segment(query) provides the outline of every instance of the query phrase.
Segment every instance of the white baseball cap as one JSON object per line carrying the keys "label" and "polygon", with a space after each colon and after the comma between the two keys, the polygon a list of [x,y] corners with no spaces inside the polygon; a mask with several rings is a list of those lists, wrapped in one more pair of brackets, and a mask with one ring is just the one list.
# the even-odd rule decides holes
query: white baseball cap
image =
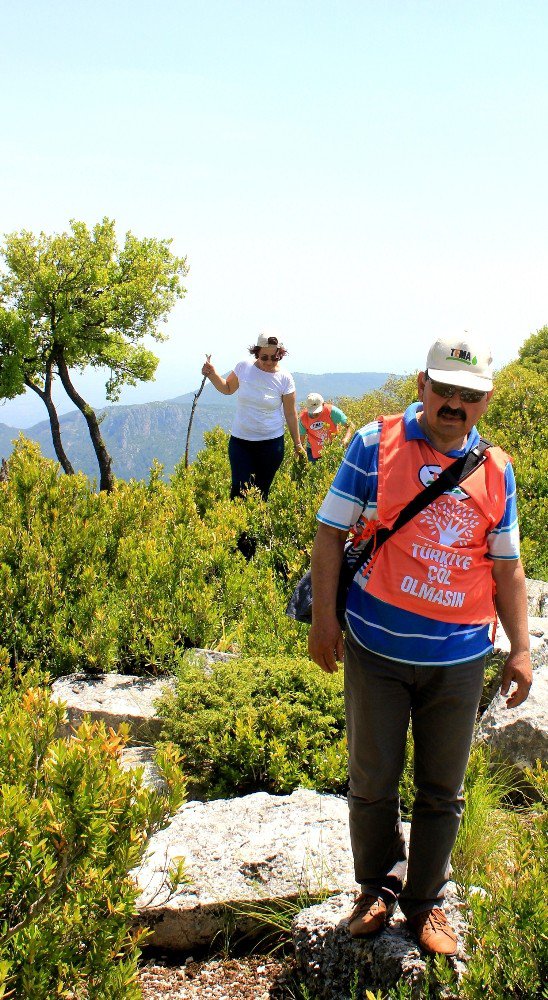
{"label": "white baseball cap", "polygon": [[493,388],[492,367],[493,358],[491,350],[473,337],[460,338],[456,336],[440,338],[429,348],[426,365],[429,377],[434,380],[467,388],[488,391]]}
{"label": "white baseball cap", "polygon": [[282,346],[281,341],[277,335],[277,334],[267,330],[263,330],[259,332],[257,339],[256,346],[260,348],[277,347],[275,348]]}
{"label": "white baseball cap", "polygon": [[312,392],[307,397],[306,404],[309,415],[315,415],[321,412],[324,406],[324,398],[318,393]]}

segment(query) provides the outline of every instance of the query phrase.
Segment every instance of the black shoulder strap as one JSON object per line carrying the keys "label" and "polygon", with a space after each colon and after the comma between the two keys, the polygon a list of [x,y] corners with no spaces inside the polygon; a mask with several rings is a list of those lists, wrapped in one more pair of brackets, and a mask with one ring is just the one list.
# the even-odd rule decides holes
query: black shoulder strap
{"label": "black shoulder strap", "polygon": [[401,511],[391,529],[381,527],[364,547],[357,560],[352,565],[352,576],[356,574],[371,556],[373,548],[378,549],[387,539],[450,487],[454,488],[465,479],[481,464],[485,461],[485,451],[493,445],[481,437],[478,444],[456,460],[441,473],[439,477],[418,493]]}
{"label": "black shoulder strap", "polygon": [[457,459],[441,473],[439,477],[416,495],[400,513],[391,529],[385,529],[391,534],[403,527],[407,522],[439,496],[446,491],[449,486],[453,488],[460,484],[465,479],[485,460],[484,453],[491,444],[481,438],[477,445],[465,454]]}

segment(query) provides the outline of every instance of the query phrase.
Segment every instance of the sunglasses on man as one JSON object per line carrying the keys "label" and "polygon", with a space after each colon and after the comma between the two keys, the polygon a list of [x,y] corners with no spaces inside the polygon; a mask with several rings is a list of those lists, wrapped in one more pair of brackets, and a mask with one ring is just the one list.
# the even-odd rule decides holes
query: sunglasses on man
{"label": "sunglasses on man", "polygon": [[279,360],[278,359],[278,354],[276,351],[274,354],[270,355],[259,355],[259,360],[261,360],[261,362],[266,363]]}
{"label": "sunglasses on man", "polygon": [[462,387],[436,381],[427,376],[427,378],[430,382],[433,392],[437,395],[446,399],[451,398],[454,394],[458,394],[462,402],[467,403],[477,403],[484,399],[486,392]]}

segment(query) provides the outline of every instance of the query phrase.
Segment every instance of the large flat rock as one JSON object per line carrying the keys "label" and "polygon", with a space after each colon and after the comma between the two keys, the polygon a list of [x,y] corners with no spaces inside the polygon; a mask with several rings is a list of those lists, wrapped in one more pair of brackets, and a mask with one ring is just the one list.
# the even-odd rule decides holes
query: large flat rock
{"label": "large flat rock", "polygon": [[142,782],[143,786],[159,793],[167,792],[167,785],[162,772],[155,761],[155,746],[133,745],[123,747],[119,759],[120,767],[126,771],[140,769],[142,773]]}
{"label": "large flat rock", "polygon": [[52,686],[52,697],[65,703],[67,714],[66,720],[59,732],[58,736],[70,736],[73,730],[82,722],[85,715],[90,715],[93,720],[103,720],[107,726],[116,728],[123,722],[131,724],[131,740],[136,743],[150,743],[158,739],[162,726],[162,720],[157,716],[156,703],[167,689],[173,690],[175,682],[172,678],[146,678],[109,673],[92,676],[85,674],[74,674],[59,678]]}
{"label": "large flat rock", "polygon": [[[66,722],[59,729],[58,736],[70,736],[86,715],[90,715],[93,720],[103,720],[107,726],[116,728],[123,722],[131,724],[131,742],[135,744],[152,744],[159,738],[163,723],[157,712],[157,702],[166,691],[174,691],[177,683],[173,677],[151,678],[113,673],[92,674],[75,673],[57,679],[52,686],[52,697],[65,703],[67,712]],[[234,659],[234,655],[213,650],[195,649],[186,652],[201,664],[206,675],[212,665],[216,661]]]}
{"label": "large flat rock", "polygon": [[482,717],[478,727],[477,736],[478,741],[487,743],[499,757],[521,769],[534,766],[536,761],[541,760],[545,765],[548,760],[548,665],[543,665],[533,671],[533,683],[527,700],[517,707],[508,709],[506,705],[506,699],[497,694]]}
{"label": "large flat rock", "polygon": [[544,581],[526,578],[526,584],[528,603],[528,612],[530,616],[544,617],[548,617],[548,582]]}
{"label": "large flat rock", "polygon": [[[528,620],[529,638],[532,656],[542,650],[548,655],[548,618],[529,615]],[[497,627],[494,642],[494,653],[500,652],[508,655],[510,649],[510,643],[502,626],[499,621]]]}
{"label": "large flat rock", "polygon": [[[297,901],[307,892],[314,894],[355,890],[355,886],[348,828],[348,806],[345,798],[299,789],[290,795],[274,796],[261,792],[237,799],[187,803],[176,814],[169,826],[152,838],[142,866],[135,874],[141,891],[138,906],[141,920],[152,928],[151,944],[168,949],[188,949],[207,944],[225,927],[228,917],[235,931],[246,933],[261,921],[249,916],[249,911],[285,901]],[[170,900],[166,883],[166,870],[171,862],[180,857],[186,858],[188,883]]]}

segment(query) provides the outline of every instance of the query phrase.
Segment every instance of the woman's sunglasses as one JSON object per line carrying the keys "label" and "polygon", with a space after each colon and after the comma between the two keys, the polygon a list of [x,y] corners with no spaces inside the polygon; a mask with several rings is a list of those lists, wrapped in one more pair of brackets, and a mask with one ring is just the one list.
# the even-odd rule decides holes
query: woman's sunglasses
{"label": "woman's sunglasses", "polygon": [[437,395],[443,398],[449,398],[456,394],[458,394],[462,402],[469,403],[478,403],[485,397],[486,392],[480,390],[476,390],[439,382],[432,380],[428,376],[433,392]]}
{"label": "woman's sunglasses", "polygon": [[260,362],[266,363],[279,360],[278,359],[278,354],[276,351],[274,354],[270,355],[260,355],[258,359],[262,361]]}

